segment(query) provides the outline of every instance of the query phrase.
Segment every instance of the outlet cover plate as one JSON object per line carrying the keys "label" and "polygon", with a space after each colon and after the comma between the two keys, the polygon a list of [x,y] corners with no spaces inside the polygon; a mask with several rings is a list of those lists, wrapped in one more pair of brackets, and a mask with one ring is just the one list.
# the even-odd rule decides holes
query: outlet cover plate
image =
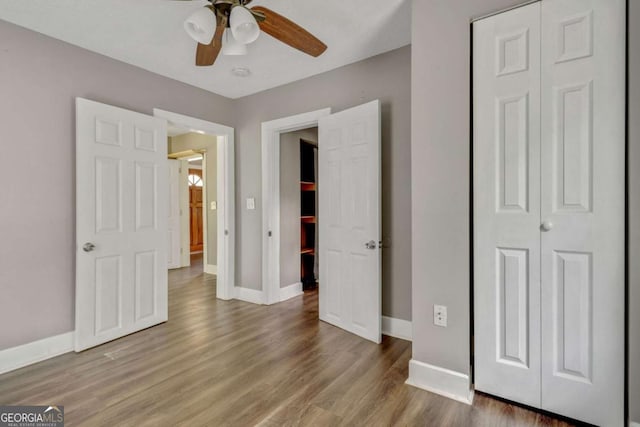
{"label": "outlet cover plate", "polygon": [[434,311],[433,309],[434,317],[434,325],[443,327],[447,327],[447,307],[442,305],[434,305]]}

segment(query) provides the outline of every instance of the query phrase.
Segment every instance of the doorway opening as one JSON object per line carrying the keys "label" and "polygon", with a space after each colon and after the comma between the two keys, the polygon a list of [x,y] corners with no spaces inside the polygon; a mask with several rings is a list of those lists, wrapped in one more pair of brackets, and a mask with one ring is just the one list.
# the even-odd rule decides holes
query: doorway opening
{"label": "doorway opening", "polygon": [[183,267],[190,266],[191,255],[203,254],[195,260],[202,260],[204,273],[217,275],[217,238],[219,233],[217,219],[217,154],[218,136],[196,132],[191,132],[187,129],[169,124],[168,129],[168,154],[169,158],[179,162],[179,172],[175,177],[170,174],[171,179],[177,179],[178,196],[172,198],[171,204],[179,204],[180,219],[179,236],[171,234],[174,240],[170,240],[171,252],[180,251],[180,264],[172,267]]}
{"label": "doorway opening", "polygon": [[204,273],[216,275],[216,296],[220,299],[231,299],[235,297],[234,278],[234,246],[235,241],[234,218],[235,208],[234,185],[234,132],[233,128],[202,120],[156,109],[154,115],[167,120],[169,133],[168,155],[178,172],[170,173],[171,187],[178,188],[177,195],[173,195],[171,205],[173,211],[177,203],[179,207],[179,232],[172,235],[170,226],[169,242],[174,251],[178,250],[180,261],[178,267],[190,266],[192,258],[195,262],[202,262]]}
{"label": "doorway opening", "polygon": [[[290,222],[288,226],[299,230],[292,244],[298,252],[311,252],[311,245],[319,249],[309,264],[317,262],[321,289],[317,295],[319,319],[377,343],[381,343],[381,187],[381,149],[381,111],[379,99],[332,114],[326,109],[262,123],[263,234],[263,300],[267,305],[280,302],[302,293],[302,282],[291,284],[283,280],[286,266],[282,256],[282,240],[288,238],[283,228],[283,196],[280,185],[285,161],[281,159],[284,136],[288,133],[316,127],[318,134],[318,183],[308,181],[316,177],[298,178],[295,190],[301,201],[299,209],[291,209],[300,216],[296,223]],[[307,221],[313,224],[314,216],[319,218],[317,236],[313,235],[313,243],[302,239],[303,222]],[[306,139],[298,137],[296,151],[300,155],[300,139]],[[318,276],[309,274],[310,283]],[[315,233],[315,225],[309,227],[310,233]],[[305,209],[313,208],[312,212],[303,212],[303,204]],[[296,276],[302,278],[298,269]],[[296,175],[301,172],[298,165]],[[305,254],[299,253],[299,260]]]}
{"label": "doorway opening", "polygon": [[[307,200],[306,205],[314,198],[312,205],[316,207],[316,192],[306,191],[302,195],[301,139],[317,143],[318,139],[317,127],[319,119],[330,115],[332,111],[328,108],[268,122],[262,123],[262,149],[263,201],[263,230],[265,238],[263,240],[263,303],[272,304],[303,294],[302,268],[303,256],[307,265],[314,266],[306,271],[309,282],[318,275],[312,276],[313,271],[317,271],[317,257],[309,257],[310,253],[303,254],[303,249],[308,252],[312,246],[316,250],[316,225],[310,215],[303,215],[302,206],[302,197]],[[313,233],[313,245],[308,234],[302,241],[302,233]],[[285,252],[288,256],[282,257]]]}
{"label": "doorway opening", "polygon": [[318,261],[318,223],[317,219],[318,203],[317,191],[318,179],[317,169],[318,127],[305,129],[280,134],[280,174],[279,178],[280,200],[280,289],[294,289],[285,296],[298,294],[302,291],[315,291],[318,287],[319,276]]}

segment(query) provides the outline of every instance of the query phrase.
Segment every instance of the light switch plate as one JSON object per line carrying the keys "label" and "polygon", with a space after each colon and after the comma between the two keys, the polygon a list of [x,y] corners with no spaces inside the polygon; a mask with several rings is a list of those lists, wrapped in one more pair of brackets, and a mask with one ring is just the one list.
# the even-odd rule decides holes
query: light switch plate
{"label": "light switch plate", "polygon": [[212,210],[216,210],[217,208],[217,203],[216,201],[212,201],[210,204],[211,211]]}
{"label": "light switch plate", "polygon": [[434,325],[443,327],[447,327],[447,307],[442,305],[434,305],[434,311],[433,309],[434,317]]}
{"label": "light switch plate", "polygon": [[247,198],[246,200],[246,204],[247,210],[255,210],[255,198]]}

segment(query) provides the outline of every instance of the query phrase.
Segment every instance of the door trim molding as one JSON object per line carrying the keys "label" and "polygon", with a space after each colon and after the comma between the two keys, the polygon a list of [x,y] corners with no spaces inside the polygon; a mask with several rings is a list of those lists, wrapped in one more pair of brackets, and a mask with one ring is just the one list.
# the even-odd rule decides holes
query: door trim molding
{"label": "door trim molding", "polygon": [[[268,305],[280,302],[280,208],[279,176],[280,166],[280,134],[310,128],[318,125],[318,120],[331,114],[331,108],[325,108],[319,110],[268,121],[262,123],[261,131],[262,153],[262,229],[263,233],[262,244],[262,277],[263,303]],[[271,230],[271,237],[268,236]]]}
{"label": "door trim molding", "polygon": [[405,383],[412,386],[437,394],[450,398],[469,405],[473,405],[474,392],[471,386],[471,380],[469,375],[447,369],[411,359],[409,363],[409,376]]}
{"label": "door trim molding", "polygon": [[74,348],[74,331],[69,332],[49,337],[0,351],[0,374],[2,374],[15,370],[67,353],[72,352]]}
{"label": "door trim molding", "polygon": [[[217,152],[217,218],[218,235],[217,242],[217,276],[216,284],[217,288],[216,295],[218,299],[228,300],[235,297],[235,157],[235,133],[234,128],[220,124],[176,113],[154,108],[153,115],[166,120],[176,125],[190,129],[195,129],[218,137]],[[207,153],[205,153],[203,162],[206,168]],[[229,232],[225,236],[225,230]]]}

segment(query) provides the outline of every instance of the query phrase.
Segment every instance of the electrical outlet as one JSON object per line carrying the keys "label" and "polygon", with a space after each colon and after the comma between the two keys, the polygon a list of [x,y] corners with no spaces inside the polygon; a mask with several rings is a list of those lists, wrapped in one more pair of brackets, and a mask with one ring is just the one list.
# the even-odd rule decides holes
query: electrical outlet
{"label": "electrical outlet", "polygon": [[247,198],[246,201],[246,206],[247,210],[255,210],[255,198]]}
{"label": "electrical outlet", "polygon": [[447,327],[447,307],[442,305],[434,305],[434,311],[433,309],[434,319],[434,323],[436,326]]}
{"label": "electrical outlet", "polygon": [[215,201],[211,201],[210,206],[211,210],[217,210],[217,202]]}

